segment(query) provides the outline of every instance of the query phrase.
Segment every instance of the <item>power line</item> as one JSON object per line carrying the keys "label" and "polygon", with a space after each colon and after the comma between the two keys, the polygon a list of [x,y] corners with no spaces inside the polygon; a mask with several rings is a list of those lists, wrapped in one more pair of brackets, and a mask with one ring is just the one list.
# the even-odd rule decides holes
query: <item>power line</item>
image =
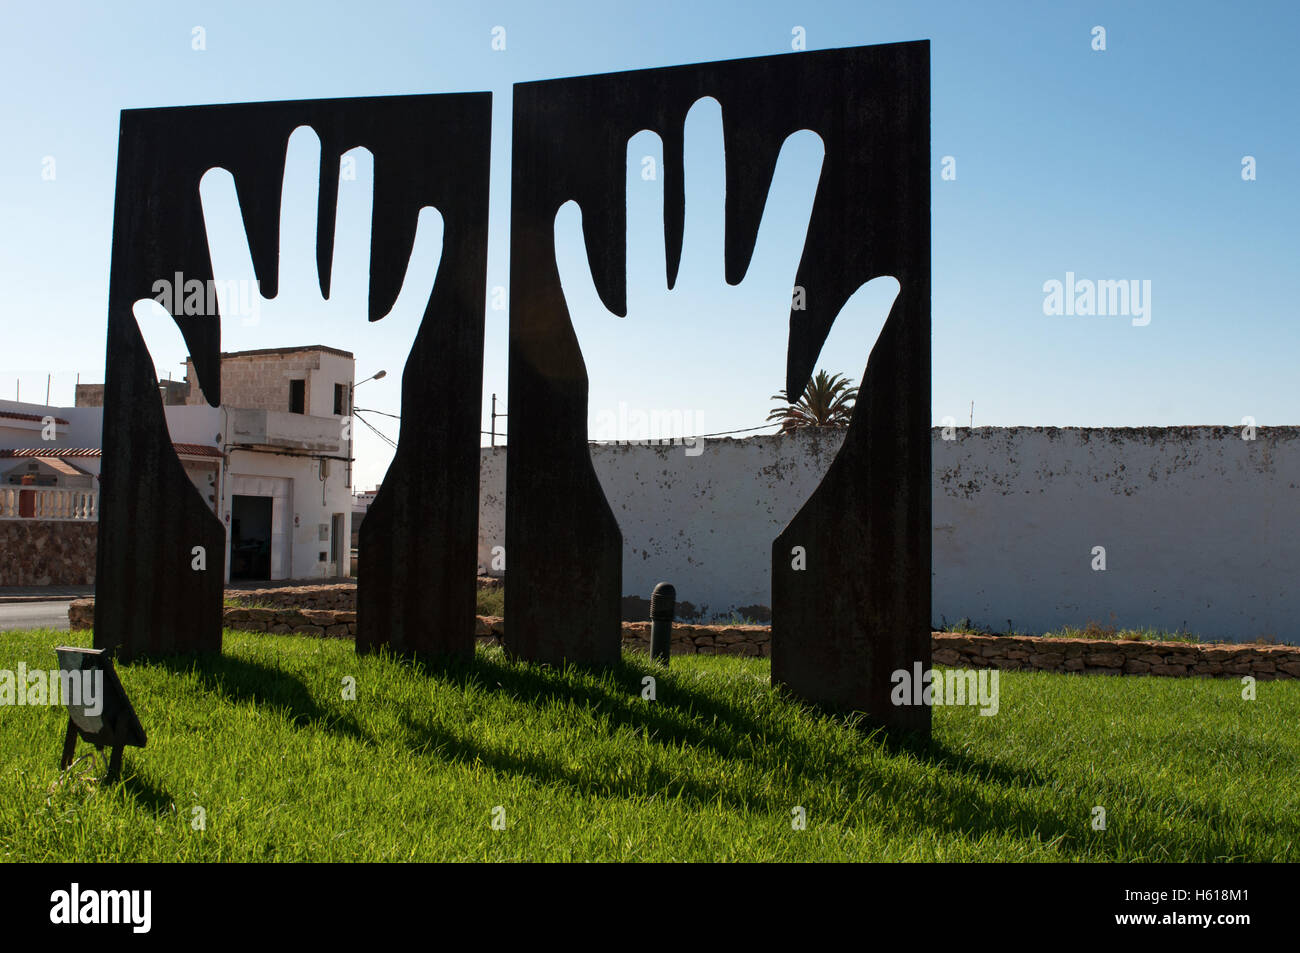
{"label": "power line", "polygon": [[400,416],[389,413],[366,408],[361,408],[354,408],[355,412],[362,413],[372,413],[392,418],[400,421]]}
{"label": "power line", "polygon": [[[777,423],[767,424],[760,424],[756,426],[744,426],[737,430],[719,430],[715,433],[698,433],[688,437],[662,438],[663,439],[696,439],[700,437],[728,437],[735,433],[752,433],[756,430],[765,430],[773,426],[781,426],[778,420]],[[368,407],[355,407],[356,413],[377,413],[382,416],[389,417],[394,420],[403,420],[400,416],[393,413],[372,410]],[[493,436],[492,430],[480,430],[480,436],[485,437]],[[363,420],[362,423],[368,426],[376,433],[380,433]],[[505,417],[504,412],[496,416]],[[389,441],[395,447],[394,441]],[[498,435],[504,437],[506,433]]]}
{"label": "power line", "polygon": [[700,437],[712,437],[728,435],[738,433],[743,433],[766,429],[775,426],[783,426],[778,422],[776,423],[770,423],[754,427],[722,432],[695,435],[684,439],[694,439]]}
{"label": "power line", "polygon": [[[718,432],[692,435],[681,438],[661,438],[664,439],[692,439],[723,436],[735,434],[753,432],[783,425],[779,422],[774,422],[754,427]],[[355,408],[358,414],[362,412],[380,414],[400,421],[401,416],[364,408]],[[481,435],[492,435],[492,431],[481,431]],[[506,416],[502,414],[497,416]],[[504,436],[506,434],[498,434]]]}
{"label": "power line", "polygon": [[358,410],[354,407],[354,413],[358,420],[366,426],[392,448],[397,450],[397,444],[385,434],[380,431],[361,416]]}

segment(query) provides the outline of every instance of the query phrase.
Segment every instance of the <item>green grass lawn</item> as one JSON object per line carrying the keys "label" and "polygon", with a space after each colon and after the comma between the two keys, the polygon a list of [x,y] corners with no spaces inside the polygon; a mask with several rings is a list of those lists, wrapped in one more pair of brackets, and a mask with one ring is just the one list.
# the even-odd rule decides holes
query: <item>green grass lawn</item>
{"label": "green grass lawn", "polygon": [[492,589],[477,589],[477,614],[488,616],[504,616],[504,587],[500,587]]}
{"label": "green grass lawn", "polygon": [[[509,663],[499,649],[481,650],[471,664],[431,667],[354,654],[351,641],[227,633],[224,657],[118,666],[150,739],[147,749],[128,749],[122,783],[99,785],[80,761],[62,779],[57,766],[66,719],[60,708],[0,707],[0,858],[16,861],[495,860],[1298,860],[1300,852],[1300,683],[1259,682],[1257,701],[1242,701],[1239,681],[1002,672],[999,713],[987,718],[973,708],[935,708],[933,741],[927,746],[892,746],[840,718],[808,710],[769,688],[766,659],[677,657],[667,672],[634,654],[617,671],[601,674]],[[88,644],[88,633],[29,632],[0,634],[0,669],[55,666],[54,644]],[[657,700],[640,698],[645,675],[657,677]],[[1106,810],[1106,831],[1092,830],[1093,807]],[[791,829],[795,806],[806,809],[806,830]],[[356,679],[356,700],[341,697],[345,676]],[[205,810],[206,830],[194,830],[195,807]],[[497,806],[504,809],[505,830],[491,827]]]}

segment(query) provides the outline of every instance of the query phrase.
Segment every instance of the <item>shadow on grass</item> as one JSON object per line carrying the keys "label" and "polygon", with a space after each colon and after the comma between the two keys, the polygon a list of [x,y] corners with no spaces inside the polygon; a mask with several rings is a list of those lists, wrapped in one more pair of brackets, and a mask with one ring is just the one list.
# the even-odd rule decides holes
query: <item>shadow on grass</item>
{"label": "shadow on grass", "polygon": [[138,806],[155,815],[160,815],[174,810],[174,799],[169,793],[153,784],[148,778],[136,772],[128,772],[118,783],[123,791],[132,798]]}
{"label": "shadow on grass", "polygon": [[315,701],[309,688],[298,677],[280,669],[228,655],[204,653],[159,657],[141,657],[137,663],[158,666],[174,673],[195,675],[205,690],[215,693],[235,703],[249,703],[262,707],[284,710],[295,727],[312,727],[353,738],[369,745],[373,741],[351,714],[340,716],[320,707]]}
{"label": "shadow on grass", "polygon": [[[662,747],[704,749],[758,771],[736,772],[723,782],[700,779],[652,763],[638,765],[636,772],[600,772],[561,759],[527,755],[475,736],[471,725],[447,724],[406,714],[402,719],[408,749],[421,756],[463,764],[480,763],[502,773],[526,776],[543,785],[563,785],[585,795],[613,798],[664,796],[699,806],[723,804],[738,810],[783,814],[791,808],[788,792],[803,784],[850,791],[859,798],[880,797],[892,806],[908,830],[930,829],[976,837],[988,833],[1013,833],[1071,846],[1084,828],[1080,817],[1030,808],[1003,796],[990,797],[964,780],[971,778],[1005,787],[1024,788],[1048,782],[1039,771],[1020,771],[946,748],[942,743],[911,737],[892,740],[853,717],[808,707],[812,716],[865,737],[885,755],[908,754],[939,772],[907,771],[896,760],[867,757],[858,761],[790,731],[782,722],[761,720],[743,706],[692,687],[690,676],[648,662],[624,660],[606,670],[521,665],[479,654],[472,660],[418,659],[417,668],[433,678],[463,688],[471,685],[505,694],[527,705],[572,704],[597,710],[614,728],[624,727]],[[658,682],[655,702],[640,701],[643,676],[652,674]],[[605,679],[601,682],[576,684],[568,675],[575,669]]]}

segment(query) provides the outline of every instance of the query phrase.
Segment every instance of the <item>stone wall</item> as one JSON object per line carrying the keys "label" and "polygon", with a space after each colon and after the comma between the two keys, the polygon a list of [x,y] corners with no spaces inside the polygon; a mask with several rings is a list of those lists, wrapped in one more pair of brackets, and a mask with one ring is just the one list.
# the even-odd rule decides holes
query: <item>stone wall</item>
{"label": "stone wall", "polygon": [[79,408],[84,407],[104,407],[105,384],[83,384],[77,383],[74,389],[74,405]]}
{"label": "stone wall", "polygon": [[92,585],[95,577],[98,522],[93,521],[6,519],[0,521],[0,587]]}
{"label": "stone wall", "polygon": [[[971,635],[932,633],[933,663],[954,668],[1016,670],[1112,675],[1193,676],[1238,678],[1248,674],[1262,681],[1300,678],[1300,646],[1213,644],[1112,640],[1050,639],[1026,636]],[[356,636],[356,611],[280,608],[276,609],[225,608],[224,627],[246,631],[347,638]],[[753,657],[770,657],[770,628],[762,626],[673,626],[672,654],[730,655]],[[623,623],[622,642],[624,650],[649,653],[651,629],[650,622]],[[500,645],[506,632],[503,618],[478,616],[474,633],[480,643]],[[89,628],[93,622],[93,599],[73,601],[68,614],[72,629]]]}
{"label": "stone wall", "polygon": [[251,607],[299,608],[303,609],[356,611],[356,584],[345,582],[334,584],[318,584],[299,586],[287,586],[253,589],[227,589],[225,599]]}
{"label": "stone wall", "polygon": [[[310,372],[319,368],[319,355],[310,351],[293,354],[273,353],[250,355],[221,360],[221,385],[223,402],[231,406],[276,411],[289,411],[290,394],[289,381],[295,379],[307,380]],[[191,387],[187,402],[193,406],[207,402],[199,386]],[[196,382],[197,378],[190,360],[186,363],[187,380]],[[308,406],[303,409],[309,414],[317,412]],[[310,404],[310,397],[305,392],[305,401]]]}
{"label": "stone wall", "polygon": [[[1058,639],[1024,636],[970,635],[936,632],[932,634],[933,663],[957,668],[1044,671],[1061,673],[1140,674],[1163,676],[1254,676],[1260,680],[1300,678],[1300,646],[1213,644],[1116,640]],[[754,657],[770,657],[770,628],[762,626],[673,626],[672,654],[736,655]],[[623,623],[623,649],[649,652],[651,622]]]}
{"label": "stone wall", "polygon": [[935,633],[932,639],[933,663],[958,668],[985,668],[1102,674],[1141,674],[1161,676],[1211,676],[1236,677],[1249,674],[1260,680],[1300,678],[1300,647],[1279,645],[1223,643],[1211,644],[1115,640],[1055,639],[1020,636],[979,636]]}
{"label": "stone wall", "polygon": [[[332,384],[348,384],[351,379],[352,354],[335,349],[314,346],[300,349],[288,348],[270,349],[223,354],[221,364],[222,403],[230,407],[286,412],[290,410],[290,380],[304,380],[304,414],[321,417],[334,415]],[[189,405],[200,405],[207,402],[198,385],[190,388],[186,400]],[[186,360],[186,381],[197,382],[192,360]]]}
{"label": "stone wall", "polygon": [[[274,634],[296,634],[346,638],[356,636],[356,612],[352,611],[280,607],[276,608],[254,608],[226,607],[223,611],[223,628],[245,631],[264,632]],[[94,599],[79,599],[69,605],[69,623],[72,630],[90,629],[93,625]]]}
{"label": "stone wall", "polygon": [[273,634],[294,634],[327,637],[354,638],[356,633],[356,611],[285,608],[225,608],[223,612],[223,626],[230,629],[265,632]]}

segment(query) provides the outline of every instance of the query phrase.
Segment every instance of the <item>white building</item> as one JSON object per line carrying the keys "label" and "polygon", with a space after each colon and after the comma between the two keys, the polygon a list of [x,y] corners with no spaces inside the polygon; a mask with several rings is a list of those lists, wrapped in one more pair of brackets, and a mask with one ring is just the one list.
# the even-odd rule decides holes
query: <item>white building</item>
{"label": "white building", "polygon": [[[351,570],[350,526],[353,506],[349,475],[351,402],[355,363],[352,353],[322,346],[222,353],[222,406],[211,408],[201,394],[190,360],[185,382],[160,384],[167,424],[179,459],[196,487],[227,528],[226,580],[317,580],[348,576]],[[0,400],[0,518],[19,518],[23,484],[37,489],[25,492],[31,517],[62,519],[97,519],[102,417],[102,385],[80,385],[75,408],[62,408]]]}

